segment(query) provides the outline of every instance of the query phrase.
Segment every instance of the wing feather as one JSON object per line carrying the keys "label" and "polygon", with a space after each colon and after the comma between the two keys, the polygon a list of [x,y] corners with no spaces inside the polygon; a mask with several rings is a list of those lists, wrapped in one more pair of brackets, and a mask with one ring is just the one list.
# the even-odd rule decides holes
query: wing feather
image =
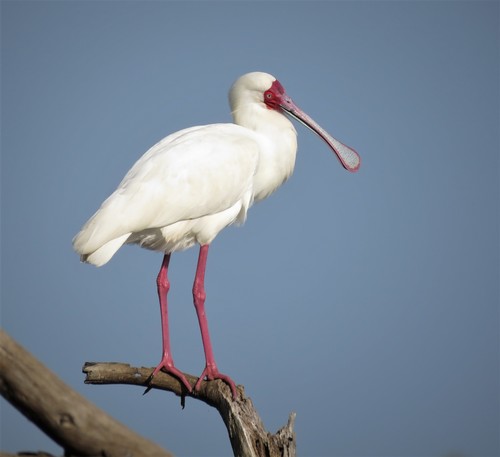
{"label": "wing feather", "polygon": [[165,227],[180,221],[194,219],[223,211],[237,203],[251,187],[259,156],[259,141],[252,132],[234,124],[215,124],[189,128],[166,137],[145,153],[128,172],[113,194],[104,201],[100,208],[89,220],[73,240],[74,250],[83,255],[90,254],[112,240],[146,229]]}

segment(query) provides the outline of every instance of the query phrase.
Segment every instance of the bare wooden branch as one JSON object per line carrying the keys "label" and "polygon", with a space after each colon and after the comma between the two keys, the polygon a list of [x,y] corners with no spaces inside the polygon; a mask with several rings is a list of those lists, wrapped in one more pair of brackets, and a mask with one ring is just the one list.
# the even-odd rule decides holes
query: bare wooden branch
{"label": "bare wooden branch", "polygon": [[[250,398],[246,397],[242,386],[238,386],[239,398],[234,402],[229,388],[222,380],[203,382],[199,391],[193,394],[188,394],[182,384],[173,376],[160,372],[153,380],[151,384],[152,388],[170,391],[184,399],[187,396],[198,399],[216,408],[219,412],[227,428],[234,455],[238,457],[296,457],[296,443],[293,429],[295,414],[291,414],[287,424],[274,435],[266,431],[261,419],[256,411]],[[87,374],[85,382],[93,384],[125,384],[141,386],[147,386],[153,368],[138,368],[122,363],[106,363],[86,363],[83,368],[83,372]],[[198,378],[188,374],[184,374],[189,382],[194,386]]]}
{"label": "bare wooden branch", "polygon": [[64,383],[52,372],[7,335],[4,331],[0,330],[0,393],[16,408],[56,442],[65,449],[65,455],[74,457],[87,456],[130,457],[134,456],[149,457],[168,457],[172,455],[157,445],[139,435],[114,419],[87,400]]}
{"label": "bare wooden branch", "polygon": [[[127,428],[99,409],[65,384],[4,332],[0,329],[0,393],[22,413],[55,441],[64,448],[66,457],[76,457],[104,455],[111,457],[169,457],[171,454]],[[181,397],[181,403],[188,396],[201,400],[218,410],[226,426],[235,457],[296,457],[295,435],[293,429],[295,414],[291,414],[287,424],[274,435],[267,432],[250,398],[246,397],[242,386],[238,386],[238,400],[233,400],[229,387],[222,381],[203,382],[199,391],[194,394],[188,394],[183,386],[176,378],[160,372],[152,382],[148,381],[153,368],[137,368],[121,363],[86,363],[83,369],[87,376],[85,382],[91,384],[129,384],[167,390]],[[198,378],[186,374],[187,378],[193,387]],[[38,453],[39,457],[49,454]]]}

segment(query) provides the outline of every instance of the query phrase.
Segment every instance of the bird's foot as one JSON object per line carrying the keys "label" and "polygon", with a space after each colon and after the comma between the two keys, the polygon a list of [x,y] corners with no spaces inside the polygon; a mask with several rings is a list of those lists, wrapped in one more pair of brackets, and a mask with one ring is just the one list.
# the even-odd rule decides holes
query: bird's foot
{"label": "bird's foot", "polygon": [[228,376],[224,374],[220,373],[215,365],[209,365],[207,364],[204,370],[195,385],[194,389],[196,392],[200,388],[202,381],[206,378],[209,382],[216,379],[220,379],[229,385],[232,393],[233,400],[236,400],[238,397],[236,386],[233,380]]}
{"label": "bird's foot", "polygon": [[154,377],[162,370],[167,373],[178,378],[185,387],[191,394],[192,390],[192,387],[184,374],[173,365],[173,360],[164,357],[149,377],[146,383],[148,387],[144,393],[147,393],[151,388],[150,384]]}

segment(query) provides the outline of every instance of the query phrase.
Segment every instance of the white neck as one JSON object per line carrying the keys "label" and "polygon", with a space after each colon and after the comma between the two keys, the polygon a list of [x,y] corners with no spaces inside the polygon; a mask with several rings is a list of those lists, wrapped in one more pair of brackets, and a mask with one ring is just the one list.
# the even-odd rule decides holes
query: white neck
{"label": "white neck", "polygon": [[259,201],[268,196],[289,178],[294,169],[297,147],[297,134],[293,125],[286,116],[274,110],[270,109],[262,102],[254,102],[234,107],[232,114],[235,123],[252,131],[256,134],[255,138],[259,143],[260,147],[259,164],[254,179],[254,200]]}

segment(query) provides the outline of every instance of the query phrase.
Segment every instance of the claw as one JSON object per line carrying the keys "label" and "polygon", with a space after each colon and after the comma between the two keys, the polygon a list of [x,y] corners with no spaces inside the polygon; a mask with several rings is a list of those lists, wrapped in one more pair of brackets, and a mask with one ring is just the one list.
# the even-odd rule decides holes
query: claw
{"label": "claw", "polygon": [[146,383],[148,386],[143,394],[144,395],[150,391],[152,387],[151,383],[153,379],[158,373],[161,370],[177,378],[182,383],[190,394],[193,390],[191,385],[183,373],[175,367],[171,361],[162,360],[160,363],[154,370],[151,374],[146,381]]}
{"label": "claw", "polygon": [[235,401],[238,397],[238,393],[234,381],[228,376],[219,372],[217,368],[211,367],[207,365],[200,376],[195,385],[194,390],[197,391],[199,390],[202,382],[206,377],[208,381],[213,381],[211,380],[219,379],[223,381],[228,384],[231,390],[233,399]]}

